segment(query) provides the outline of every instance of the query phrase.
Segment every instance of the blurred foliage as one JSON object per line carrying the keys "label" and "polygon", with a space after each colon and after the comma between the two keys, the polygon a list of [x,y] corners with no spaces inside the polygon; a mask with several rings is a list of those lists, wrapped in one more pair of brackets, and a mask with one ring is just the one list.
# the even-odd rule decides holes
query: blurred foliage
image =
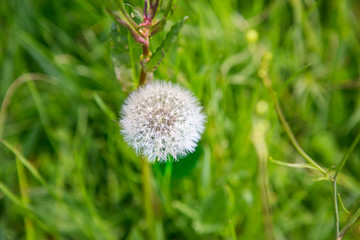
{"label": "blurred foliage", "polygon": [[[338,164],[360,128],[360,2],[355,0],[294,0],[252,1],[178,0],[174,13],[165,26],[166,30],[185,16],[189,16],[177,40],[154,74],[154,78],[174,81],[192,90],[201,100],[208,118],[207,127],[197,152],[178,162],[152,165],[156,226],[154,230],[157,239],[232,239],[233,232],[241,239],[265,239],[258,176],[258,159],[250,136],[254,126],[256,104],[260,99],[269,103],[269,112],[261,118],[270,126],[265,134],[269,154],[275,159],[292,163],[304,162],[291,146],[280,125],[268,95],[257,74],[259,62],[263,52],[270,51],[273,55],[270,75],[291,127],[303,148],[322,165],[328,167]],[[19,152],[15,153],[0,142],[0,239],[147,239],[141,176],[141,161],[122,139],[117,121],[124,98],[122,78],[116,77],[111,60],[110,32],[112,21],[104,9],[104,1],[84,1],[6,0],[0,2],[0,97],[2,101],[11,84],[25,73],[43,73],[55,82],[27,81],[17,87],[8,103],[6,121],[1,130],[3,139]],[[319,175],[310,170],[288,168],[268,162],[271,207],[275,239],[334,239],[333,210],[330,185],[323,181],[314,181]],[[343,204],[349,209],[360,199],[360,148],[356,147],[338,180]],[[357,223],[343,239],[360,239],[360,227]],[[166,33],[161,33],[150,40],[152,52],[161,42]],[[348,215],[340,209],[340,224],[345,225]],[[130,2],[141,13],[142,0]],[[137,79],[138,71],[123,76]],[[24,162],[32,166],[34,171],[29,171]],[[133,44],[134,52],[138,52],[138,45]],[[140,57],[129,61],[140,62]]]}

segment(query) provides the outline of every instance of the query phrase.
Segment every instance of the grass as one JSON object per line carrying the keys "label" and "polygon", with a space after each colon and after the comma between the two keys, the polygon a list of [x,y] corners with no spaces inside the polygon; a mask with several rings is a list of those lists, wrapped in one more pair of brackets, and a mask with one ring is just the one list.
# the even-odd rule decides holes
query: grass
{"label": "grass", "polygon": [[[272,53],[269,75],[281,106],[292,130],[303,149],[323,167],[337,166],[360,130],[360,96],[359,92],[360,58],[360,4],[355,0],[302,1],[298,0],[250,1],[177,1],[177,8],[166,26],[166,30],[185,16],[189,17],[175,43],[153,76],[157,79],[174,81],[191,90],[201,100],[208,119],[206,130],[196,152],[179,162],[150,165],[150,187],[154,190],[151,205],[144,203],[141,172],[142,162],[124,142],[117,122],[121,106],[126,96],[123,83],[116,78],[112,64],[109,37],[111,20],[102,1],[31,1],[15,0],[0,2],[0,99],[5,100],[6,92],[11,89],[12,95],[7,101],[6,118],[0,117],[0,239],[149,239],[144,206],[153,210],[152,237],[156,239],[269,239],[272,231],[275,239],[334,239],[335,233],[331,184],[325,181],[317,181],[321,175],[311,169],[286,167],[267,160],[271,158],[287,163],[306,163],[292,146],[279,121],[270,97],[258,74],[261,64],[261,56],[266,52]],[[351,211],[360,198],[360,149],[357,145],[337,178],[342,204]],[[343,239],[360,239],[360,225],[355,224]],[[162,33],[152,39],[150,49],[155,50],[166,33]],[[345,226],[349,215],[339,207],[340,226]],[[265,101],[269,109],[259,114],[259,100]],[[262,206],[271,209],[270,216],[262,214]],[[258,33],[258,40],[249,34],[252,28]],[[130,74],[130,79],[138,79],[138,70]],[[139,7],[143,1],[131,1]],[[9,86],[17,80],[16,88]],[[140,50],[134,45],[133,52]],[[140,60],[136,54],[135,62]]]}

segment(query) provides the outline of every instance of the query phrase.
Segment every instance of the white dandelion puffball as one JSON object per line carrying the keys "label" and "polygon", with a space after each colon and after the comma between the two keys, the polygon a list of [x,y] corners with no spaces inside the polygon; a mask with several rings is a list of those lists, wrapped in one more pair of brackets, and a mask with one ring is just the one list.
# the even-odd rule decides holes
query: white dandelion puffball
{"label": "white dandelion puffball", "polygon": [[146,156],[149,162],[160,161],[166,161],[170,155],[175,159],[184,156],[189,153],[194,152],[198,142],[204,130],[205,116],[202,112],[202,108],[194,95],[189,91],[177,85],[170,82],[159,81],[147,84],[133,92],[130,95],[126,100],[122,108],[120,124],[122,128],[121,131],[126,142],[139,154]]}

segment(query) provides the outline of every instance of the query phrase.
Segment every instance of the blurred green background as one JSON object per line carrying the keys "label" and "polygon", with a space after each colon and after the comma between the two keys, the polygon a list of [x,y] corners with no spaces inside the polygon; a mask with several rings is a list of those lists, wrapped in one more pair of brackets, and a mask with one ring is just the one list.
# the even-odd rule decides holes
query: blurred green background
{"label": "blurred green background", "polygon": [[[266,176],[258,164],[267,153],[276,160],[293,163],[305,162],[291,145],[279,122],[267,92],[258,76],[260,60],[264,52],[271,52],[273,56],[269,71],[274,87],[289,123],[300,143],[308,154],[326,168],[337,165],[360,129],[360,2],[356,0],[274,0],[234,1],[178,0],[176,10],[167,23],[166,30],[183,17],[189,16],[176,42],[154,75],[156,79],[174,81],[191,90],[201,101],[208,119],[206,130],[196,152],[178,162],[151,165],[152,178],[154,223],[152,230],[157,239],[236,239],[266,239],[262,209],[262,200],[271,207],[272,217],[265,225],[271,229],[276,239],[335,239],[331,185],[326,181],[317,181],[321,175],[309,169],[295,169],[268,162],[269,197],[262,199],[260,182]],[[0,144],[0,240],[27,239],[149,239],[145,215],[142,185],[141,161],[124,142],[117,123],[121,106],[126,96],[122,90],[123,84],[116,79],[111,59],[110,28],[112,20],[104,9],[106,3],[101,1],[0,0],[0,100],[4,101],[0,123],[0,138],[7,141]],[[360,199],[360,148],[357,146],[340,176],[338,189],[345,206],[349,209]],[[360,239],[360,227],[357,223],[343,239]],[[164,34],[160,34],[151,40],[151,49],[156,49]],[[340,208],[340,225],[345,225],[348,215]],[[127,1],[133,5],[141,6],[143,1]],[[41,79],[46,81],[26,81],[30,79]],[[7,91],[10,98],[3,100]],[[256,152],[261,146],[263,153]]]}

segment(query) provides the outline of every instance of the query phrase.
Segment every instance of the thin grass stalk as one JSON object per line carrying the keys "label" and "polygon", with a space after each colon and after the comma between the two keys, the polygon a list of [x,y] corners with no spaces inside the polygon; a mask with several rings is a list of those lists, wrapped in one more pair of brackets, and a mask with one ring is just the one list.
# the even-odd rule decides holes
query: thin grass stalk
{"label": "thin grass stalk", "polygon": [[50,77],[43,74],[37,73],[28,73],[23,75],[22,75],[16,79],[14,81],[7,90],[5,94],[5,96],[2,102],[0,110],[0,139],[2,139],[2,136],[5,125],[7,114],[8,107],[14,94],[19,86],[20,86],[24,83],[30,81],[35,81],[35,80],[48,82],[51,83],[55,83],[54,79]]}
{"label": "thin grass stalk", "polygon": [[323,168],[306,153],[302,148],[296,139],[284,115],[280,105],[273,90],[271,90],[272,99],[275,106],[276,111],[279,117],[281,123],[286,133],[290,140],[290,141],[299,154],[308,162],[312,165],[327,178],[329,177],[326,170]]}
{"label": "thin grass stalk", "polygon": [[267,71],[268,63],[263,64],[263,65],[259,72],[260,77],[262,80],[264,85],[269,92],[272,101],[275,107],[276,112],[283,127],[293,146],[296,150],[306,161],[312,165],[327,178],[330,179],[328,174],[326,170],[323,168],[304,151],[298,142],[293,133],[284,115],[281,107],[278,101],[276,96],[276,92],[272,89],[272,83]]}
{"label": "thin grass stalk", "polygon": [[337,193],[337,184],[335,178],[332,182],[333,193],[333,197],[334,213],[334,219],[336,236],[335,239],[338,239],[339,233],[339,215],[338,210]]}
{"label": "thin grass stalk", "polygon": [[[21,152],[16,149],[16,148],[6,141],[0,139],[0,143],[1,143],[11,151],[19,161],[40,184],[45,188],[48,192],[60,205],[63,209],[67,211],[72,218],[73,218],[74,222],[78,223],[79,225],[89,237],[93,237],[92,234],[83,227],[83,223],[79,219],[75,217],[73,211],[69,208],[66,205],[63,198],[58,194],[56,193],[56,189],[54,189],[48,185],[44,179],[33,165],[23,156]],[[3,191],[5,195],[6,195],[15,203],[24,209],[30,212],[31,209],[30,209],[26,206],[12,194],[10,192],[0,181],[0,191]],[[54,231],[58,236],[59,234],[55,228]]]}
{"label": "thin grass stalk", "polygon": [[[17,169],[19,186],[21,195],[21,200],[24,206],[26,206],[30,201],[29,193],[28,192],[29,188],[27,179],[24,167],[17,157],[16,160],[16,165]],[[26,240],[35,240],[36,238],[34,224],[31,218],[29,218],[27,214],[23,214],[24,219],[25,229],[25,234]]]}
{"label": "thin grass stalk", "polygon": [[349,157],[360,140],[360,131],[352,143],[350,147],[342,159],[340,163],[336,169],[336,171],[332,180],[333,195],[334,211],[334,218],[336,229],[336,239],[342,239],[342,237],[345,233],[340,236],[340,229],[339,231],[340,226],[339,221],[338,204],[337,199],[338,195],[337,190],[337,184],[336,182],[338,174],[341,172]]}
{"label": "thin grass stalk", "polygon": [[334,176],[334,180],[336,181],[338,175],[342,170],[348,159],[350,155],[353,151],[358,143],[359,143],[360,139],[360,130],[355,139],[352,143],[350,147],[342,159],[336,170],[336,172]]}
{"label": "thin grass stalk", "polygon": [[40,229],[44,230],[46,233],[53,234],[54,239],[60,239],[59,234],[56,229],[50,228],[37,216],[29,206],[25,205],[24,205],[23,201],[10,191],[4,184],[0,180],[0,192],[1,192],[8,198],[10,202],[19,208],[24,215],[27,215],[27,217],[32,219]]}

